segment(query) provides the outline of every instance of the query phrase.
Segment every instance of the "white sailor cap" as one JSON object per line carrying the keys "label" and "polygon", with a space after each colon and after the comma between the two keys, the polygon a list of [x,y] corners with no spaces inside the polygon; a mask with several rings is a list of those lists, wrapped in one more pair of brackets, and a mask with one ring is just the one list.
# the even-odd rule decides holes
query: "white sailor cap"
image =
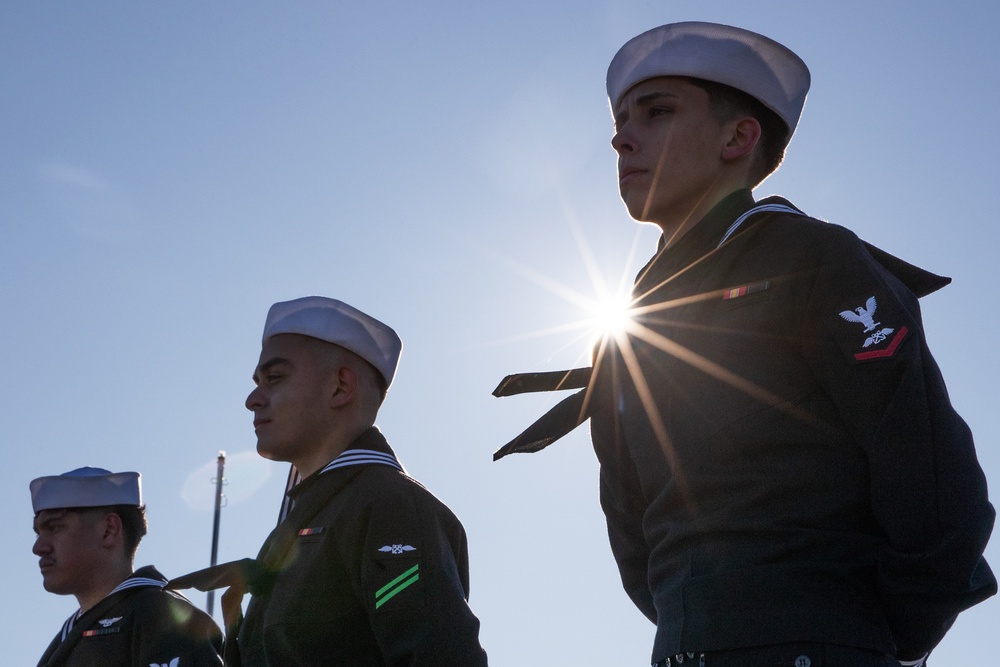
{"label": "white sailor cap", "polygon": [[274,304],[269,310],[264,327],[262,343],[274,335],[290,333],[304,335],[338,345],[356,354],[371,364],[383,377],[388,388],[395,374],[402,346],[401,340],[392,328],[346,303],[326,297],[311,296]]}
{"label": "white sailor cap", "polygon": [[141,506],[141,475],[137,472],[113,473],[102,468],[84,467],[56,476],[47,476],[34,479],[29,484],[33,509],[36,514],[42,510],[84,507],[99,507],[117,505]]}
{"label": "white sailor cap", "polygon": [[686,76],[725,84],[751,95],[777,114],[787,125],[786,145],[794,132],[802,111],[810,84],[810,73],[804,62],[791,50],[769,38],[744,29],[706,22],[680,22],[661,26],[640,34],[624,44],[612,60],[607,73],[607,92],[614,112],[627,90],[647,79],[663,76]]}

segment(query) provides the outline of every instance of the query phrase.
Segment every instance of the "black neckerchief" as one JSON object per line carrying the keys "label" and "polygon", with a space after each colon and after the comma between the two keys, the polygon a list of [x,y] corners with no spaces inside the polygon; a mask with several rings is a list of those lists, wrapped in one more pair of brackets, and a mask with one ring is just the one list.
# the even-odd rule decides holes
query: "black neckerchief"
{"label": "black neckerchief", "polygon": [[[655,301],[657,290],[680,274],[711,258],[730,240],[764,222],[775,214],[804,214],[783,198],[771,197],[755,202],[749,189],[741,189],[725,197],[675,243],[671,244],[661,235],[656,253],[637,275],[633,292],[633,306],[642,305],[644,300]],[[494,462],[511,453],[533,453],[545,448],[573,430],[593,415],[610,388],[596,376],[592,367],[565,371],[511,374],[505,377],[493,392],[496,398],[520,393],[584,388],[560,402],[516,437],[493,454]],[[870,255],[918,297],[923,297],[950,283],[951,279],[934,274],[906,262],[868,243],[862,242]],[[749,217],[741,222],[741,217],[752,211]]]}

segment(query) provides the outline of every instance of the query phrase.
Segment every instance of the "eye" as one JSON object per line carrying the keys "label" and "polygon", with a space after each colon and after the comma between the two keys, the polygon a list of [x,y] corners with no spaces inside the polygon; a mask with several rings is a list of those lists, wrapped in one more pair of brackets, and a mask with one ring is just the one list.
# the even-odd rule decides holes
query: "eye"
{"label": "eye", "polygon": [[655,107],[650,107],[648,115],[651,118],[667,115],[671,114],[674,111],[672,107],[658,106],[653,106]]}

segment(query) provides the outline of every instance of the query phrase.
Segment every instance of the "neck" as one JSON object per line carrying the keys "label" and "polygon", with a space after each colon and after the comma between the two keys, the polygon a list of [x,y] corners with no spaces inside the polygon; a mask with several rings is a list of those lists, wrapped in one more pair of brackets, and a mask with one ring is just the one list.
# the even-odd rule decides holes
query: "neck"
{"label": "neck", "polygon": [[661,230],[664,247],[670,247],[674,245],[704,217],[703,213],[696,216],[692,215],[679,220],[672,220],[655,223]]}
{"label": "neck", "polygon": [[734,182],[723,181],[720,185],[705,192],[702,197],[682,211],[665,215],[659,219],[652,221],[661,229],[665,247],[669,247],[675,244],[688,232],[704,219],[706,215],[728,196],[735,192],[748,188],[742,180],[734,180]]}
{"label": "neck", "polygon": [[291,461],[304,479],[321,469],[340,455],[365,431],[374,424],[368,423],[358,425],[353,428],[330,434],[326,441],[319,446],[295,460]]}
{"label": "neck", "polygon": [[85,612],[91,609],[107,596],[120,584],[133,573],[131,563],[122,563],[115,567],[110,567],[99,573],[99,578],[84,591],[78,592],[75,596],[80,606],[81,611]]}

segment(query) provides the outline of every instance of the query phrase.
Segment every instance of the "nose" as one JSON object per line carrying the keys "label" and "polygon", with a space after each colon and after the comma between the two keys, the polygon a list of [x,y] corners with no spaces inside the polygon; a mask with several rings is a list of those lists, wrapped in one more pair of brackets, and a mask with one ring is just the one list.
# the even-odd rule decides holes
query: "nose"
{"label": "nose", "polygon": [[630,154],[634,152],[636,148],[634,139],[627,130],[627,124],[613,134],[611,144],[614,150],[620,155]]}
{"label": "nose", "polygon": [[37,536],[32,548],[32,553],[37,556],[42,556],[51,552],[51,547],[47,541],[40,536]]}
{"label": "nose", "polygon": [[260,386],[256,387],[250,392],[245,401],[245,406],[249,411],[254,411],[263,405],[263,400],[260,391]]}

